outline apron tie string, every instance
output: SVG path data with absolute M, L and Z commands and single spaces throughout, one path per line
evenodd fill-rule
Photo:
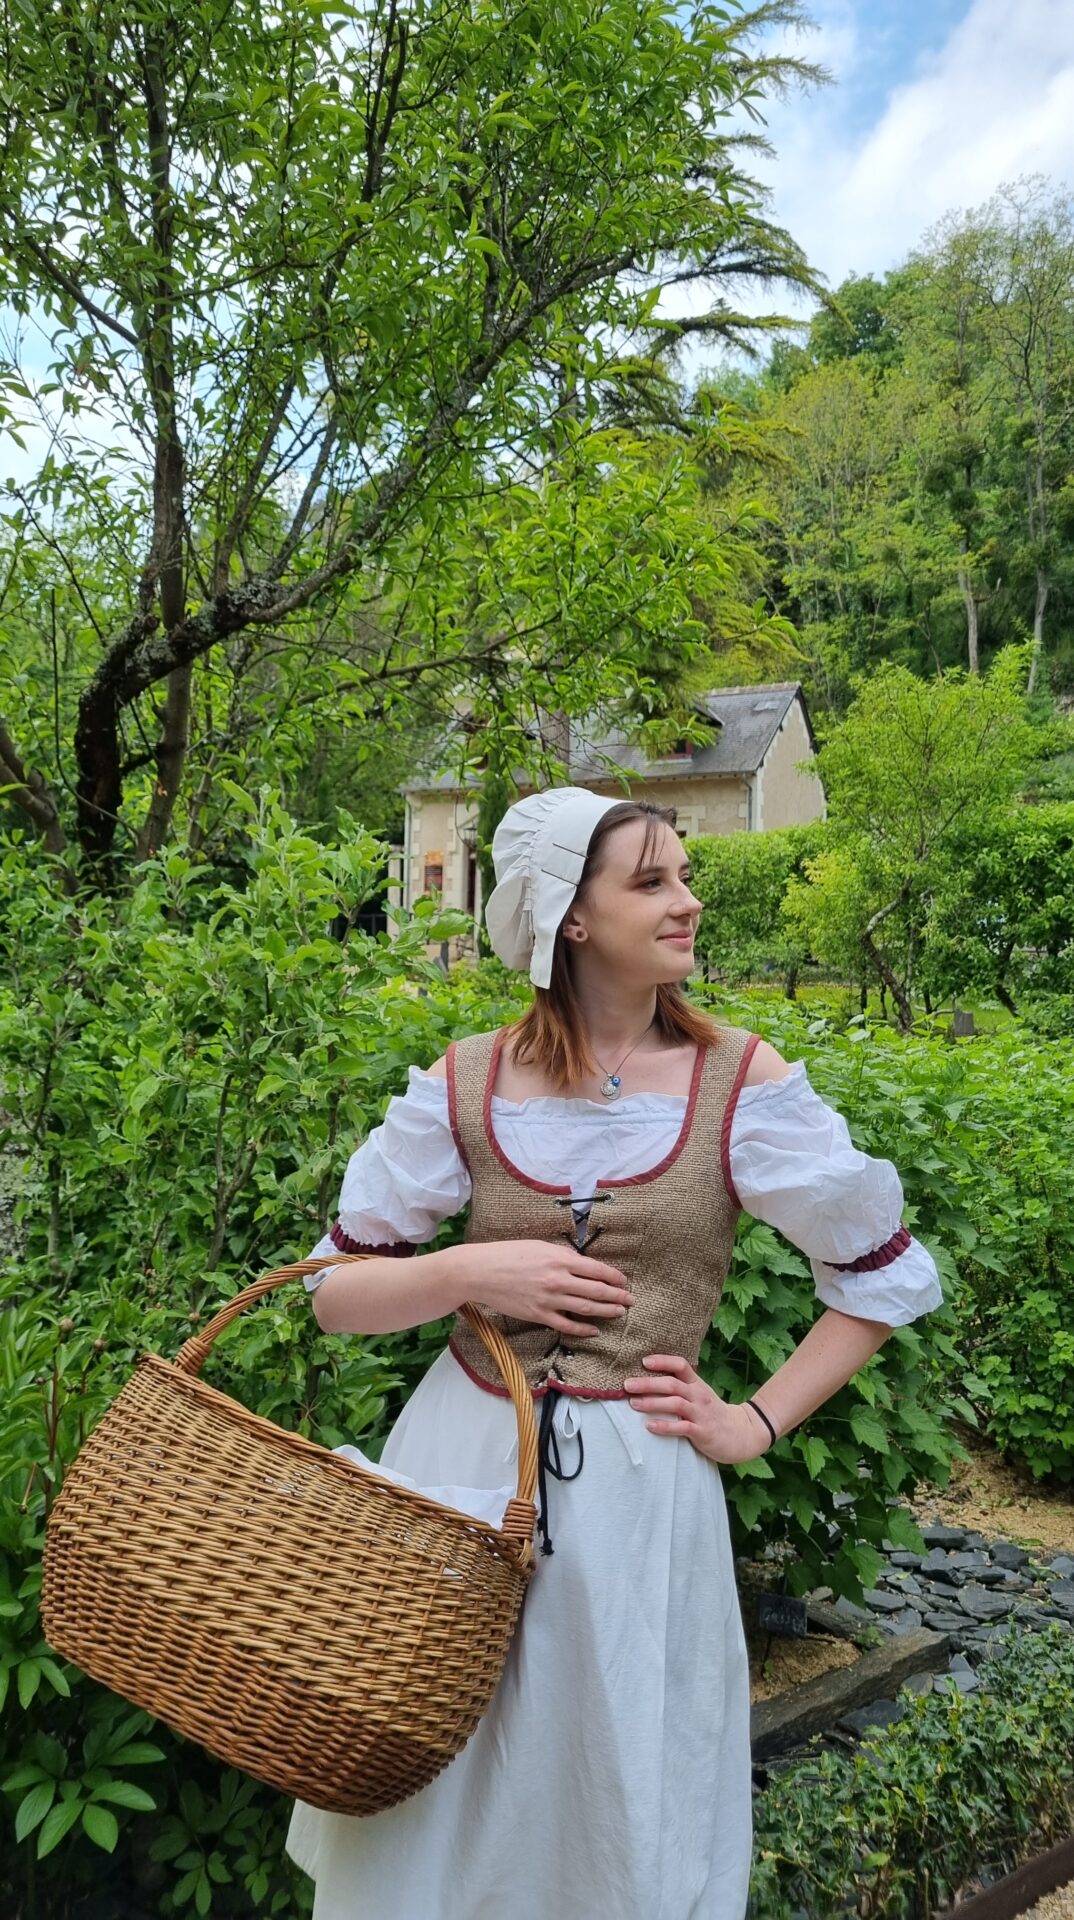
M 583 1437 L 580 1428 L 575 1436 L 578 1444 L 578 1463 L 573 1473 L 565 1473 L 561 1461 L 558 1436 L 553 1425 L 556 1403 L 564 1395 L 549 1381 L 544 1398 L 538 1437 L 538 1480 L 539 1502 L 537 1526 L 542 1541 L 541 1554 L 550 1557 L 554 1552 L 548 1527 L 547 1474 L 562 1482 L 572 1481 L 580 1475 L 584 1461 Z

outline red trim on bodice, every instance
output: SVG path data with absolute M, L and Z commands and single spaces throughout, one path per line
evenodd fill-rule
M 549 1380 L 531 1390 L 533 1399 L 545 1397 L 550 1385 L 565 1396 L 589 1400 L 625 1400 L 629 1398 L 625 1390 L 603 1390 L 570 1385 L 556 1380 Z M 495 1385 L 484 1380 L 472 1369 L 457 1349 L 453 1338 L 449 1343 L 449 1351 L 470 1380 L 485 1391 L 503 1399 L 511 1398 L 506 1387 Z
M 599 1189 L 615 1189 L 644 1184 L 665 1173 L 685 1149 L 692 1127 L 704 1064 L 706 1049 L 700 1043 L 696 1050 L 688 1099 L 679 1133 L 671 1148 L 661 1161 L 651 1168 L 633 1176 L 600 1178 L 594 1184 Z M 535 1191 L 569 1197 L 570 1185 L 547 1183 L 528 1176 L 509 1159 L 496 1136 L 492 1120 L 493 1091 L 503 1044 L 503 1029 L 495 1040 L 486 1081 L 483 1106 L 483 1121 L 486 1140 L 491 1150 L 506 1172 L 518 1182 Z
M 736 1106 L 754 1052 L 761 1036 L 752 1033 L 748 1038 L 726 1105 L 721 1132 L 721 1163 L 724 1181 L 727 1192 L 734 1205 L 742 1212 L 742 1205 L 733 1182 L 730 1158 L 730 1139 Z

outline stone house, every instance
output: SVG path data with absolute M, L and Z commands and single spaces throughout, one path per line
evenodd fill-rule
M 664 758 L 649 761 L 619 733 L 586 740 L 584 727 L 571 739 L 570 782 L 615 797 L 652 799 L 677 808 L 677 829 L 682 837 L 766 830 L 823 818 L 826 803 L 819 777 L 807 766 L 815 754 L 815 743 L 799 682 L 713 690 L 699 698 L 698 707 L 711 726 L 711 740 L 704 745 L 686 742 Z M 451 774 L 416 780 L 405 789 L 405 840 L 394 889 L 406 907 L 424 892 L 440 891 L 445 905 L 481 914 L 481 883 L 475 853 L 477 800 L 481 776 L 472 774 L 464 786 Z M 609 759 L 626 771 L 627 783 L 608 774 Z

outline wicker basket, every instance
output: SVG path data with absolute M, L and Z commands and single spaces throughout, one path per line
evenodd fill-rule
M 531 1392 L 509 1346 L 475 1307 L 462 1310 L 500 1368 L 515 1406 L 519 1431 L 518 1491 L 498 1529 L 401 1488 L 256 1415 L 197 1377 L 219 1331 L 249 1305 L 297 1276 L 342 1263 L 339 1256 L 283 1267 L 240 1292 L 172 1362 L 148 1353 L 75 1460 L 48 1522 L 42 1606 L 46 1636 L 56 1652 L 225 1761 L 314 1807 L 366 1815 L 393 1805 L 428 1784 L 466 1743 L 494 1694 L 533 1565 L 537 1439 Z

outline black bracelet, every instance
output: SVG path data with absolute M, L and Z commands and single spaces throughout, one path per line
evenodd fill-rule
M 771 1444 L 775 1444 L 777 1437 L 776 1431 L 768 1417 L 758 1405 L 754 1399 L 750 1398 L 744 1404 L 752 1407 L 762 1420 L 767 1428 L 771 1437 Z

